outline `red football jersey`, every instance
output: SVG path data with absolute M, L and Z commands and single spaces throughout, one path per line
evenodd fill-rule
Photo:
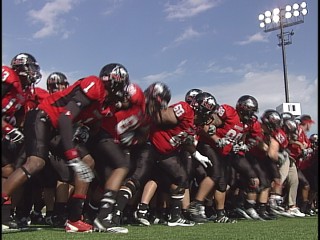
M 67 88 L 62 91 L 55 92 L 45 99 L 39 104 L 38 108 L 44 110 L 49 116 L 53 126 L 56 128 L 58 127 L 58 118 L 61 113 L 66 113 L 67 111 L 65 107 L 72 98 L 76 88 L 81 88 L 83 92 L 92 102 L 89 106 L 83 109 L 78 116 L 77 115 L 73 121 L 75 123 L 79 123 L 88 124 L 92 122 L 102 118 L 101 110 L 104 102 L 106 98 L 106 91 L 102 82 L 98 77 L 94 76 L 89 76 L 79 80 Z
M 118 139 L 119 135 L 129 131 L 132 131 L 138 128 L 144 122 L 145 114 L 145 98 L 144 94 L 142 90 L 138 85 L 131 83 L 128 87 L 127 91 L 129 96 L 127 97 L 130 102 L 130 108 L 117 111 L 114 107 L 110 107 L 103 112 L 105 117 L 102 120 L 102 128 L 114 136 L 115 139 Z
M 263 142 L 269 145 L 270 141 L 270 137 L 274 138 L 279 144 L 279 151 L 282 151 L 287 148 L 288 144 L 288 140 L 286 135 L 284 131 L 280 128 L 279 129 L 272 131 L 270 135 L 264 134 L 263 135 Z M 260 159 L 265 159 L 266 155 L 266 152 L 257 147 L 255 147 L 249 151 L 251 152 L 249 153 Z
M 272 132 L 271 135 L 279 144 L 279 151 L 282 151 L 286 149 L 288 145 L 288 139 L 286 133 L 280 128 L 278 128 L 278 129 Z
M 150 132 L 150 140 L 157 149 L 157 150 L 163 154 L 168 154 L 173 151 L 179 148 L 184 141 L 189 137 L 194 137 L 195 133 L 194 122 L 194 112 L 188 103 L 181 101 L 168 107 L 172 108 L 178 121 L 178 124 L 172 127 L 168 127 L 153 125 Z
M 263 131 L 261 125 L 262 124 L 258 121 L 259 120 L 255 118 L 248 124 L 244 124 L 245 143 L 245 144 L 250 145 L 255 145 L 262 141 L 263 139 Z
M 16 112 L 25 104 L 25 99 L 19 77 L 15 71 L 11 68 L 6 66 L 2 66 L 2 83 L 5 83 L 12 86 L 10 90 L 2 99 L 2 114 L 8 118 L 9 118 L 13 117 Z
M 25 112 L 29 111 L 36 108 L 39 104 L 41 102 L 50 95 L 48 91 L 39 87 L 29 87 L 31 88 L 27 88 L 24 94 L 25 96 L 26 101 L 25 106 Z
M 217 114 L 222 121 L 223 123 L 222 125 L 217 127 L 216 130 L 216 135 L 221 138 L 226 138 L 230 140 L 232 141 L 230 142 L 237 142 L 241 140 L 243 135 L 244 128 L 243 127 L 243 123 L 241 122 L 237 112 L 235 108 L 227 104 L 221 104 L 217 110 Z M 231 143 L 227 145 L 222 148 L 217 147 L 215 143 L 212 142 L 214 141 L 207 142 L 220 154 L 225 156 L 229 154 L 232 149 L 232 143 Z
M 289 154 L 292 158 L 296 160 L 296 165 L 299 169 L 301 162 L 302 161 L 304 160 L 299 158 L 303 157 L 302 156 L 302 149 L 300 145 L 293 143 L 289 143 L 288 147 L 289 153 Z M 311 146 L 310 140 L 309 139 L 299 124 L 298 126 L 298 137 L 297 141 L 301 143 L 304 147 L 305 148 L 310 148 Z M 304 161 L 306 160 L 305 158 Z

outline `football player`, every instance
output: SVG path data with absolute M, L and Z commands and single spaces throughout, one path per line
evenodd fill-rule
M 78 80 L 74 84 L 62 91 L 54 93 L 45 99 L 39 104 L 37 109 L 31 112 L 25 122 L 26 135 L 28 139 L 26 142 L 27 162 L 11 174 L 2 189 L 2 203 L 10 197 L 14 190 L 30 178 L 34 174 L 42 169 L 48 160 L 50 140 L 56 131 L 58 130 L 61 137 L 65 160 L 67 165 L 73 169 L 76 175 L 76 179 L 87 183 L 91 182 L 94 176 L 90 167 L 80 159 L 78 151 L 75 147 L 73 140 L 73 125 L 76 123 L 88 123 L 97 119 L 102 118 L 101 111 L 106 101 L 113 97 L 119 91 L 121 91 L 128 82 L 129 75 L 124 65 L 113 63 L 103 67 L 109 70 L 108 74 L 98 77 L 93 75 Z M 66 230 L 88 232 L 92 231 L 92 226 L 86 224 L 79 219 L 66 225 Z M 76 196 L 80 201 L 84 201 L 85 193 Z M 93 164 L 92 162 L 87 164 Z

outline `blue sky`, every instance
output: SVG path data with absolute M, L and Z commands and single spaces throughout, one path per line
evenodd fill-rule
M 259 115 L 269 108 L 274 109 L 285 101 L 282 56 L 281 48 L 278 44 L 277 31 L 266 33 L 259 26 L 258 15 L 276 7 L 282 7 L 297 2 L 290 0 L 118 0 L 4 0 L 2 4 L 2 65 L 8 65 L 13 57 L 20 52 L 27 52 L 33 55 L 39 62 L 43 76 L 42 81 L 37 85 L 45 88 L 46 78 L 53 70 L 65 73 L 71 83 L 80 78 L 90 75 L 98 75 L 101 68 L 108 63 L 115 62 L 122 63 L 128 69 L 131 81 L 137 83 L 144 89 L 153 81 L 163 81 L 170 87 L 172 94 L 172 103 L 184 99 L 185 92 L 194 87 L 212 93 L 220 104 L 226 103 L 234 106 L 238 98 L 245 94 L 253 95 L 259 102 Z M 301 103 L 302 114 L 310 114 L 316 122 L 309 134 L 318 132 L 318 18 L 318 0 L 306 0 L 308 11 L 303 23 L 284 29 L 289 32 L 293 29 L 292 44 L 286 46 L 287 71 L 290 102 Z

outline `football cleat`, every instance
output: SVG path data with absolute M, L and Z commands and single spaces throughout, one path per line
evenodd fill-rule
M 232 219 L 226 216 L 225 210 L 224 210 L 220 212 L 218 212 L 216 219 L 213 221 L 216 223 L 235 223 L 238 221 L 234 219 Z
M 265 220 L 261 218 L 254 208 L 249 208 L 244 211 L 251 217 L 251 218 L 255 220 L 259 220 L 263 221 Z
M 245 209 L 239 207 L 234 210 L 237 214 L 238 214 L 246 219 L 251 220 L 253 219 L 246 213 Z
M 42 214 L 43 213 L 37 213 L 39 212 L 32 211 L 30 215 L 31 223 L 32 224 L 45 224 L 45 220 Z
M 118 226 L 110 220 L 106 219 L 107 220 L 100 220 L 97 218 L 95 218 L 93 222 L 93 225 L 94 231 L 101 232 L 119 233 L 128 233 L 128 229 L 123 227 Z
M 170 218 L 167 224 L 169 225 L 167 226 L 194 226 L 195 224 L 195 222 L 191 221 L 186 219 L 181 216 L 179 217 L 177 217 L 172 219 Z
M 137 209 L 134 213 L 134 216 L 137 221 L 142 224 L 146 226 L 150 226 L 150 223 L 148 219 L 149 215 L 148 209 L 141 209 L 141 204 L 139 204 Z
M 193 221 L 197 223 L 203 223 L 208 221 L 206 216 L 205 213 L 205 207 L 201 204 L 197 202 L 191 202 L 189 208 L 188 207 L 187 211 L 189 215 L 189 218 Z
M 91 232 L 93 231 L 93 227 L 90 225 L 80 220 L 76 221 L 77 222 L 72 222 L 69 220 L 67 220 L 65 228 L 66 233 L 67 232 Z

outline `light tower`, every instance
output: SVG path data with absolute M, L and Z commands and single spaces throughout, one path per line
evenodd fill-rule
M 285 47 L 287 45 L 292 44 L 292 37 L 294 33 L 292 29 L 290 32 L 285 32 L 284 28 L 302 23 L 304 22 L 304 16 L 308 13 L 307 6 L 306 2 L 302 2 L 301 4 L 295 3 L 292 5 L 287 5 L 284 7 L 276 8 L 271 11 L 266 11 L 258 16 L 258 18 L 260 21 L 260 27 L 264 29 L 264 32 L 268 32 L 276 30 L 280 30 L 280 32 L 277 36 L 279 41 L 278 46 L 281 46 L 282 50 L 282 55 L 283 71 L 284 79 L 285 99 L 285 103 L 277 107 L 277 110 L 281 112 L 290 112 L 294 115 L 301 115 L 301 110 L 300 103 L 290 103 L 289 98 L 289 92 L 287 74 L 286 54 Z

